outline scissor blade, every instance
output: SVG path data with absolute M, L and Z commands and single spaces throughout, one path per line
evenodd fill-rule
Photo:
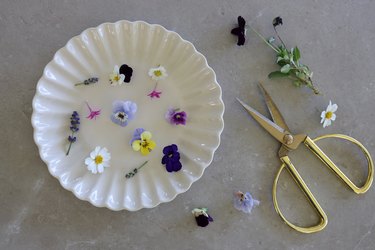
M 286 123 L 276 105 L 273 101 L 272 99 L 261 83 L 258 84 L 258 85 L 261 90 L 263 95 L 265 99 L 266 104 L 273 120 L 276 124 L 285 130 L 290 132 L 290 131 Z
M 237 99 L 245 109 L 258 123 L 276 139 L 281 143 L 283 143 L 284 136 L 286 131 L 282 128 L 270 120 L 248 105 L 239 99 L 237 97 Z

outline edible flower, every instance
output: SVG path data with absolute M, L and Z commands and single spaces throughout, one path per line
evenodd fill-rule
M 322 111 L 321 115 L 321 119 L 322 118 L 320 123 L 322 123 L 324 128 L 331 125 L 333 120 L 334 122 L 336 119 L 336 114 L 333 112 L 336 112 L 338 108 L 338 105 L 336 104 L 332 104 L 331 100 L 330 100 L 328 105 L 325 111 Z
M 253 198 L 249 192 L 244 193 L 240 191 L 238 191 L 234 193 L 234 197 L 233 202 L 234 206 L 236 209 L 245 213 L 251 213 L 252 210 L 254 206 L 258 206 L 260 202 L 257 200 L 253 199 Z
M 192 212 L 195 217 L 197 225 L 201 227 L 205 227 L 210 223 L 208 222 L 213 222 L 213 218 L 208 214 L 208 209 L 206 208 L 194 208 L 192 211 Z
M 156 143 L 152 140 L 151 141 L 152 136 L 151 132 L 147 131 L 143 131 L 145 132 L 142 132 L 140 140 L 134 140 L 132 143 L 132 147 L 134 151 L 140 151 L 142 155 L 146 156 L 147 155 L 156 147 Z
M 165 116 L 166 120 L 171 124 L 180 125 L 178 124 L 185 125 L 186 125 L 186 122 L 187 116 L 186 112 L 183 111 L 177 112 L 181 109 L 177 109 L 169 108 Z
M 114 101 L 113 104 L 113 111 L 111 117 L 111 119 L 114 123 L 119 125 L 123 127 L 127 126 L 129 121 L 130 121 L 134 118 L 135 114 L 137 111 L 137 107 L 136 103 L 129 101 Z
M 168 75 L 166 70 L 163 66 L 159 65 L 159 66 L 155 68 L 151 68 L 148 73 L 149 75 L 152 79 L 157 81 L 165 79 Z
M 170 145 L 165 147 L 164 146 L 163 153 L 164 155 L 161 163 L 164 165 L 166 165 L 166 170 L 169 172 L 175 172 L 179 171 L 182 167 L 182 165 L 180 161 L 180 152 L 179 154 L 177 145 L 173 144 Z
M 87 169 L 93 173 L 93 174 L 102 173 L 104 170 L 104 168 L 109 167 L 109 162 L 111 158 L 110 154 L 106 148 L 102 148 L 98 145 L 90 154 L 90 156 L 85 159 L 85 164 L 87 165 Z
M 109 76 L 109 78 L 111 86 L 121 85 L 124 81 L 125 77 L 125 75 L 120 73 L 118 64 L 117 66 L 116 64 L 113 71 Z
M 68 149 L 66 153 L 66 155 L 69 155 L 70 150 L 73 143 L 76 142 L 76 136 L 74 136 L 79 130 L 79 126 L 80 122 L 79 113 L 78 115 L 77 111 L 73 111 L 73 112 L 70 119 L 70 127 L 71 135 L 68 136 L 69 145 Z
M 90 113 L 86 118 L 91 119 L 89 120 L 96 119 L 96 117 L 100 115 L 101 111 L 100 109 L 98 110 L 93 110 L 89 105 L 87 101 L 85 102 L 88 108 Z

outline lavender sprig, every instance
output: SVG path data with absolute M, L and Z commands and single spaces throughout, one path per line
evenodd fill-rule
M 93 78 L 89 78 L 83 81 L 84 82 L 76 83 L 75 86 L 82 85 L 86 85 L 93 84 L 99 81 L 99 78 L 95 77 L 91 77 Z
M 73 135 L 79 131 L 79 127 L 80 121 L 79 115 L 77 111 L 73 111 L 73 112 L 70 119 L 70 129 L 72 133 L 68 137 L 68 141 L 70 142 L 66 155 L 68 155 L 70 151 L 71 147 L 74 142 L 76 142 L 77 137 Z
M 130 172 L 125 175 L 126 178 L 128 179 L 133 177 L 137 174 L 139 169 L 140 169 L 149 162 L 147 161 L 145 161 L 142 165 L 137 168 L 135 168 Z

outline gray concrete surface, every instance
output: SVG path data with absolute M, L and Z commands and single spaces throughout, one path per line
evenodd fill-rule
M 294 162 L 329 216 L 329 224 L 323 232 L 309 235 L 300 234 L 286 226 L 275 212 L 272 203 L 271 188 L 279 163 L 276 154 L 279 145 L 250 119 L 236 102 L 235 97 L 244 99 L 265 114 L 266 109 L 255 83 L 262 80 L 284 114 L 291 129 L 296 132 L 307 132 L 312 136 L 328 133 L 343 133 L 358 138 L 375 157 L 375 98 L 375 49 L 375 1 L 317 1 L 225 0 L 147 1 L 82 1 L 20 1 L 0 0 L 0 146 L 0 249 L 375 249 L 375 192 L 373 188 L 364 195 L 355 195 L 303 148 L 293 155 Z M 194 184 L 188 192 L 178 196 L 175 200 L 152 209 L 144 209 L 138 212 L 113 212 L 104 208 L 98 208 L 79 200 L 62 188 L 56 179 L 49 174 L 45 165 L 40 159 L 33 140 L 30 119 L 32 111 L 31 103 L 37 82 L 45 65 L 51 60 L 55 51 L 84 29 L 120 19 L 139 20 L 160 24 L 179 33 L 182 37 L 194 43 L 198 50 L 203 53 L 217 74 L 218 80 L 223 89 L 223 98 L 226 105 L 225 126 L 220 146 L 211 165 L 200 180 Z M 245 46 L 237 47 L 230 31 L 240 13 L 254 26 L 265 35 L 273 35 L 271 23 L 274 16 L 281 15 L 285 20 L 280 32 L 289 46 L 298 45 L 302 53 L 302 61 L 314 70 L 314 81 L 324 95 L 314 97 L 308 89 L 296 89 L 287 81 L 268 81 L 266 75 L 275 68 L 273 52 L 251 32 Z M 289 217 L 303 224 L 313 223 L 316 218 L 287 175 L 283 175 L 280 187 L 281 204 Z M 366 173 L 363 158 L 356 156 L 358 150 L 338 141 L 326 141 L 321 144 L 353 179 L 360 183 Z M 251 192 L 262 203 L 249 216 L 235 210 L 231 204 L 232 192 L 238 189 Z M 189 210 L 198 206 L 207 206 L 215 221 L 206 228 L 197 228 Z M 337 121 L 330 127 L 323 129 L 320 124 L 320 111 L 324 109 L 330 99 L 338 104 Z

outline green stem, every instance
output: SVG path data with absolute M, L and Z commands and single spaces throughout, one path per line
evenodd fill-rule
M 277 53 L 280 53 L 280 49 L 276 47 L 276 48 L 270 43 L 258 32 L 253 28 L 250 26 L 249 26 L 251 30 L 257 34 L 263 41 Z
M 68 156 L 73 142 L 71 141 L 68 148 L 66 155 L 67 156 Z M 74 133 L 73 131 L 71 137 L 73 137 Z
M 137 168 L 140 169 L 148 163 L 148 161 L 145 161 L 142 165 Z

